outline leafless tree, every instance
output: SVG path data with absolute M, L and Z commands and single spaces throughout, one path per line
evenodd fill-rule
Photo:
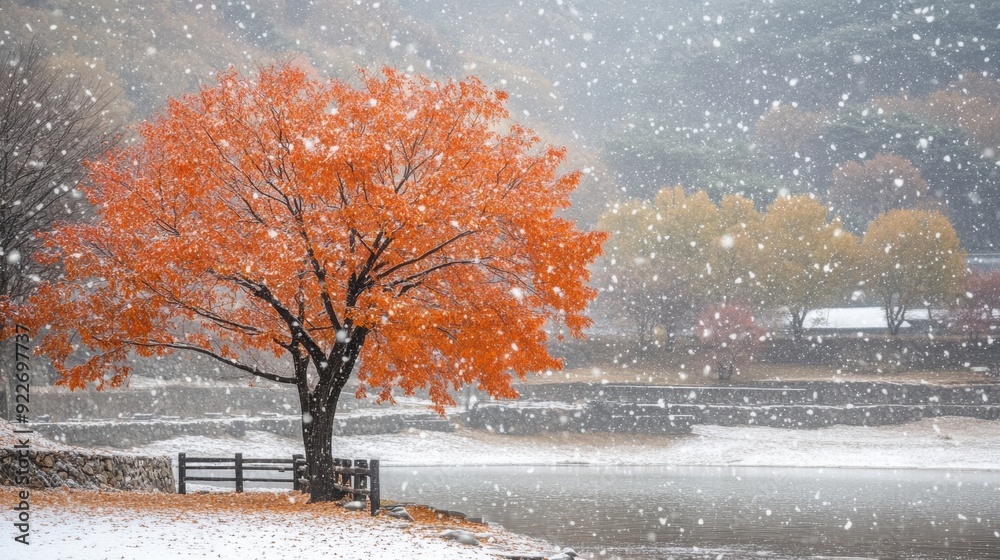
M 117 132 L 106 116 L 114 97 L 111 89 L 98 81 L 89 81 L 78 75 L 64 75 L 47 66 L 44 48 L 39 42 L 31 41 L 16 47 L 0 46 L 0 296 L 18 300 L 31 291 L 33 277 L 44 277 L 56 272 L 33 263 L 29 257 L 39 248 L 35 232 L 46 229 L 59 219 L 81 219 L 87 214 L 87 205 L 77 187 L 84 176 L 83 162 L 106 150 L 113 141 Z

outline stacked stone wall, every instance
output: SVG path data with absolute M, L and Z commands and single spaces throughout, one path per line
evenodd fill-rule
M 115 454 L 106 454 L 83 451 L 32 449 L 24 450 L 5 447 L 0 449 L 0 485 L 15 485 L 23 475 L 27 477 L 27 486 L 35 489 L 62 487 L 109 490 L 124 490 L 157 491 L 171 493 L 175 492 L 175 481 L 170 458 Z
M 243 418 L 231 418 L 165 421 L 157 419 L 148 420 L 34 423 L 32 429 L 48 438 L 64 444 L 86 447 L 109 447 L 125 449 L 176 437 L 187 436 L 226 437 L 242 437 L 249 431 L 261 431 L 280 436 L 299 439 L 302 435 L 301 418 L 296 415 L 287 417 Z M 396 433 L 404 429 L 408 422 L 408 414 L 381 414 L 377 415 L 347 415 L 336 418 L 334 424 L 334 434 L 348 436 Z

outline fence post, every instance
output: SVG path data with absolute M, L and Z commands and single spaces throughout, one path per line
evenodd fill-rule
M 368 464 L 367 460 L 357 459 L 354 462 L 354 466 L 357 470 L 353 475 L 352 489 L 356 492 L 353 495 L 353 500 L 363 502 L 365 498 L 364 494 L 358 492 L 367 488 L 367 472 Z
M 376 515 L 380 508 L 380 480 L 379 465 L 380 461 L 377 459 L 371 459 L 369 463 L 370 489 L 370 509 L 372 517 Z
M 237 493 L 242 493 L 244 489 L 243 478 L 243 457 L 242 453 L 236 453 L 235 458 L 235 475 L 236 481 L 235 481 Z
M 182 452 L 178 454 L 178 494 L 186 494 L 186 486 L 185 482 L 186 472 L 186 468 L 185 464 L 186 458 L 186 454 Z
M 293 476 L 293 490 L 298 491 L 302 491 L 302 485 L 300 481 L 300 467 L 305 466 L 305 460 L 303 454 L 293 454 L 292 458 Z
M 349 485 L 350 481 L 350 475 L 338 470 L 335 474 L 334 478 L 336 483 L 345 487 Z M 335 466 L 339 468 L 349 468 L 352 462 L 348 459 L 335 459 L 334 462 Z

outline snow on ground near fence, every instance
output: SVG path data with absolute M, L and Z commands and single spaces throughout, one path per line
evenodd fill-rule
M 359 514 L 340 517 L 259 513 L 145 512 L 128 509 L 115 509 L 88 515 L 76 509 L 39 508 L 32 513 L 31 545 L 20 552 L 33 559 L 86 560 L 109 558 L 141 558 L 145 560 L 175 560 L 208 558 L 226 560 L 244 560 L 256 558 L 294 558 L 298 560 L 365 560 L 373 558 L 427 560 L 456 560 L 497 559 L 487 548 L 476 548 L 441 539 L 436 529 L 406 528 L 406 524 Z M 484 527 L 484 532 L 502 534 L 506 542 L 524 540 L 523 547 L 537 552 L 539 543 L 508 534 L 498 529 Z M 9 550 L 11 539 L 7 538 L 0 546 L 0 551 Z
M 506 464 L 543 465 L 564 463 L 767 466 L 907 468 L 1000 469 L 1000 422 L 946 416 L 894 426 L 865 427 L 841 426 L 811 430 L 797 430 L 757 427 L 696 426 L 692 435 L 664 437 L 623 434 L 602 434 L 510 436 L 461 429 L 452 433 L 415 431 L 377 436 L 334 437 L 335 456 L 382 459 L 382 465 L 501 465 Z M 246 439 L 191 437 L 176 438 L 132 449 L 140 453 L 167 454 L 229 455 L 239 452 L 257 457 L 289 456 L 303 451 L 300 442 L 259 432 L 248 432 Z

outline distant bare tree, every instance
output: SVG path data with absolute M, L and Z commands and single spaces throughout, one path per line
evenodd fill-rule
M 114 97 L 110 89 L 97 81 L 89 81 L 77 75 L 64 76 L 47 66 L 44 48 L 36 41 L 14 47 L 0 47 L 0 298 L 20 299 L 29 293 L 33 284 L 31 278 L 51 275 L 54 271 L 30 262 L 29 256 L 37 249 L 36 231 L 46 229 L 59 219 L 80 219 L 86 212 L 86 203 L 77 188 L 85 173 L 82 163 L 106 150 L 117 133 L 105 116 Z

